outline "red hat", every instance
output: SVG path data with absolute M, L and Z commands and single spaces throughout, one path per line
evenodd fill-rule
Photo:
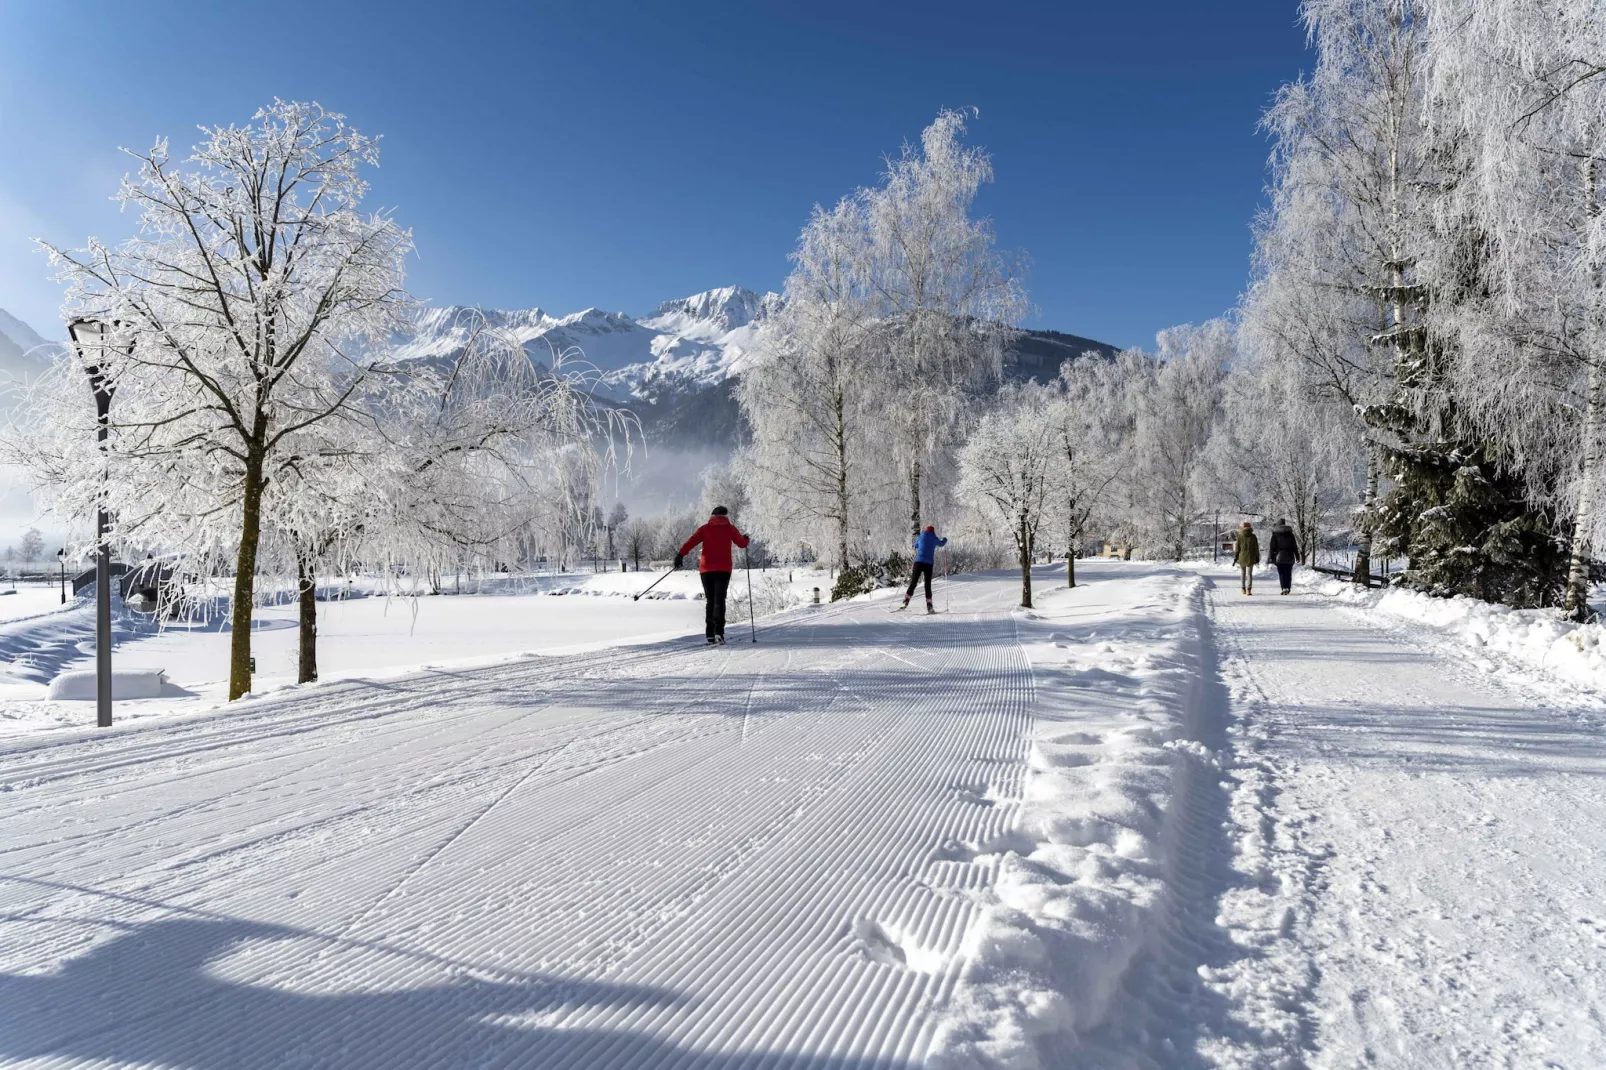
M 924 530 L 934 532 L 934 526 L 928 525 Z

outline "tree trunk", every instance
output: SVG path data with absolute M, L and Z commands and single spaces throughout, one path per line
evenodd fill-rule
M 1596 484 L 1600 476 L 1603 387 L 1601 362 L 1606 356 L 1606 296 L 1602 292 L 1603 272 L 1599 256 L 1592 248 L 1587 269 L 1591 286 L 1586 341 L 1589 364 L 1582 438 L 1581 484 L 1571 543 L 1565 609 L 1571 619 L 1583 623 L 1587 618 L 1596 505 Z M 1592 223 L 1602 211 L 1597 192 L 1597 162 L 1592 152 L 1583 169 L 1586 213 Z
M 838 565 L 843 568 L 848 567 L 849 542 L 849 502 L 847 437 L 844 393 L 839 389 L 834 396 L 834 408 L 836 420 L 835 432 L 837 459 L 836 482 L 836 498 L 838 549 Z
M 1067 555 L 1067 584 L 1068 588 L 1075 588 L 1077 585 L 1076 581 L 1075 568 L 1076 551 L 1073 545 Z
M 299 620 L 298 653 L 298 683 L 308 683 L 318 680 L 317 650 L 316 562 L 307 551 L 301 550 L 297 552 Z
M 918 539 L 921 533 L 921 483 L 922 467 L 920 461 L 916 460 L 912 464 L 910 472 L 910 481 L 912 538 Z
M 254 584 L 261 530 L 261 503 L 264 487 L 262 458 L 254 453 L 247 458 L 242 501 L 242 523 L 231 618 L 229 701 L 235 700 L 249 692 L 252 686 L 251 628 L 254 599 Z
M 1019 521 L 1019 528 L 1017 539 L 1022 579 L 1022 600 L 1021 604 L 1023 608 L 1033 608 L 1032 595 L 1031 572 L 1032 543 L 1026 518 L 1023 514 Z
M 1367 481 L 1360 513 L 1361 527 L 1352 579 L 1358 585 L 1369 589 L 1372 585 L 1371 553 L 1372 549 L 1372 523 L 1379 485 L 1379 468 L 1375 447 L 1368 447 Z
M 1582 431 L 1583 440 L 1580 493 L 1572 534 L 1565 605 L 1565 610 L 1571 619 L 1581 622 L 1587 618 L 1590 577 L 1592 530 L 1595 522 L 1596 500 L 1595 485 L 1600 473 L 1600 439 L 1602 408 L 1602 376 L 1597 364 L 1592 363 L 1589 369 L 1584 421 Z

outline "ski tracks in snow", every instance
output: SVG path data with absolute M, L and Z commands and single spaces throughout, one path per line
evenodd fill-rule
M 5 741 L 0 840 L 0 1062 L 32 1066 L 646 1067 L 887 1067 L 918 1063 L 940 1047 L 955 1005 L 982 990 L 1002 873 L 1034 845 L 1019 839 L 1034 744 L 1033 674 L 1007 609 L 1013 583 L 976 577 L 954 586 L 955 613 L 917 622 L 890 622 L 874 603 L 798 613 L 770 628 L 760 645 L 705 649 L 676 644 L 312 689 L 202 717 L 78 737 Z M 1094 847 L 1116 830 L 1085 821 L 1075 834 Z

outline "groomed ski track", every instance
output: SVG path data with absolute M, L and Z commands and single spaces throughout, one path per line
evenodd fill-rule
M 999 841 L 1011 827 L 1025 774 L 1033 680 L 1008 609 L 1019 584 L 975 577 L 948 587 L 950 614 L 891 618 L 884 600 L 804 612 L 717 650 L 675 643 L 378 682 L 336 684 L 160 727 L 5 744 L 0 859 L 0 1062 L 31 1067 L 138 1065 L 173 1067 L 888 1067 L 919 1063 L 960 969 L 958 950 L 977 908 L 960 890 L 989 883 L 998 858 L 946 859 L 944 845 Z

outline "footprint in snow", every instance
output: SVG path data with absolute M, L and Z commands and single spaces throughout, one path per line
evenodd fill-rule
M 890 926 L 884 925 L 870 918 L 861 917 L 849 923 L 845 933 L 847 952 L 859 958 L 886 966 L 922 973 L 939 973 L 948 965 L 953 956 L 934 949 L 927 948 Z

